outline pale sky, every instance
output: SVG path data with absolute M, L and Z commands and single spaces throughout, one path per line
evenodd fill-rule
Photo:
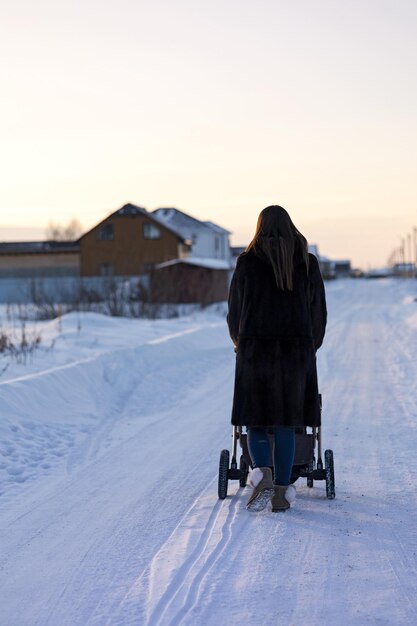
M 15 0 L 0 8 L 0 239 L 10 238 L 10 227 L 31 227 L 44 230 L 50 220 L 65 223 L 76 216 L 86 229 L 128 201 L 151 210 L 160 206 L 174 206 L 202 219 L 210 219 L 233 231 L 233 244 L 245 244 L 251 237 L 259 211 L 270 203 L 286 206 L 298 228 L 328 256 L 352 259 L 355 265 L 380 265 L 417 222 L 417 3 L 413 0 L 256 0 L 214 0 L 203 4 L 195 0 L 103 1 Z

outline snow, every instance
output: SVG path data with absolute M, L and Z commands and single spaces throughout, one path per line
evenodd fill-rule
M 210 221 L 205 221 L 204 224 L 210 228 L 215 232 L 218 234 L 231 234 L 231 231 L 229 231 L 218 225 Z
M 52 322 L 37 323 L 43 342 L 26 366 L 13 362 L 0 377 L 0 570 L 1 624 L 9 626 L 186 625 L 289 624 L 414 625 L 417 606 L 416 548 L 417 470 L 414 458 L 417 441 L 416 281 L 384 279 L 379 281 L 341 280 L 328 284 L 329 325 L 325 343 L 318 356 L 323 406 L 323 446 L 335 450 L 336 500 L 326 500 L 324 482 L 307 489 L 304 479 L 297 480 L 297 498 L 290 511 L 251 513 L 244 509 L 249 491 L 230 481 L 227 500 L 217 499 L 217 467 L 220 450 L 231 445 L 230 412 L 233 388 L 234 354 L 223 316 L 215 309 L 171 320 L 132 320 L 74 313 Z
M 210 226 L 203 222 L 175 208 L 170 207 L 168 208 L 159 208 L 153 211 L 152 215 L 163 224 L 175 230 L 185 239 L 191 239 L 190 235 L 191 231 L 199 232 L 200 231 L 213 230 Z
M 189 257 L 184 258 L 171 260 L 157 265 L 155 269 L 160 269 L 166 267 L 178 264 L 187 264 L 210 269 L 230 270 L 231 266 L 230 263 L 224 260 L 211 258 Z

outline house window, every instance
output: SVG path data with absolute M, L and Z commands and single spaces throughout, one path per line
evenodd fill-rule
M 143 235 L 145 239 L 157 239 L 161 238 L 161 232 L 159 228 L 153 224 L 146 221 L 143 225 Z
M 113 268 L 112 264 L 108 263 L 102 263 L 100 266 L 100 275 L 103 276 L 112 276 L 113 274 Z
M 97 232 L 97 239 L 103 241 L 107 241 L 114 240 L 114 229 L 113 224 L 109 223 L 108 223 L 99 228 Z
M 219 237 L 216 236 L 215 239 L 215 250 L 216 252 L 219 251 L 220 245 Z

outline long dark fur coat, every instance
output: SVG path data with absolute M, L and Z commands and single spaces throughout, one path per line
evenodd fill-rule
M 232 424 L 243 426 L 266 426 L 283 425 L 298 427 L 320 425 L 320 412 L 317 381 L 316 350 L 322 345 L 327 318 L 324 287 L 317 259 L 309 254 L 309 272 L 300 253 L 294 257 L 293 290 L 278 290 L 272 266 L 267 259 L 261 259 L 252 250 L 239 257 L 230 288 L 228 322 L 230 335 L 237 349 L 235 383 L 232 416 Z

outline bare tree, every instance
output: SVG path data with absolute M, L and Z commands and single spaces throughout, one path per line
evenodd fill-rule
M 72 218 L 66 226 L 50 221 L 48 227 L 46 230 L 46 236 L 47 240 L 54 241 L 72 241 L 77 239 L 81 236 L 82 232 L 82 227 L 80 222 L 76 218 Z

